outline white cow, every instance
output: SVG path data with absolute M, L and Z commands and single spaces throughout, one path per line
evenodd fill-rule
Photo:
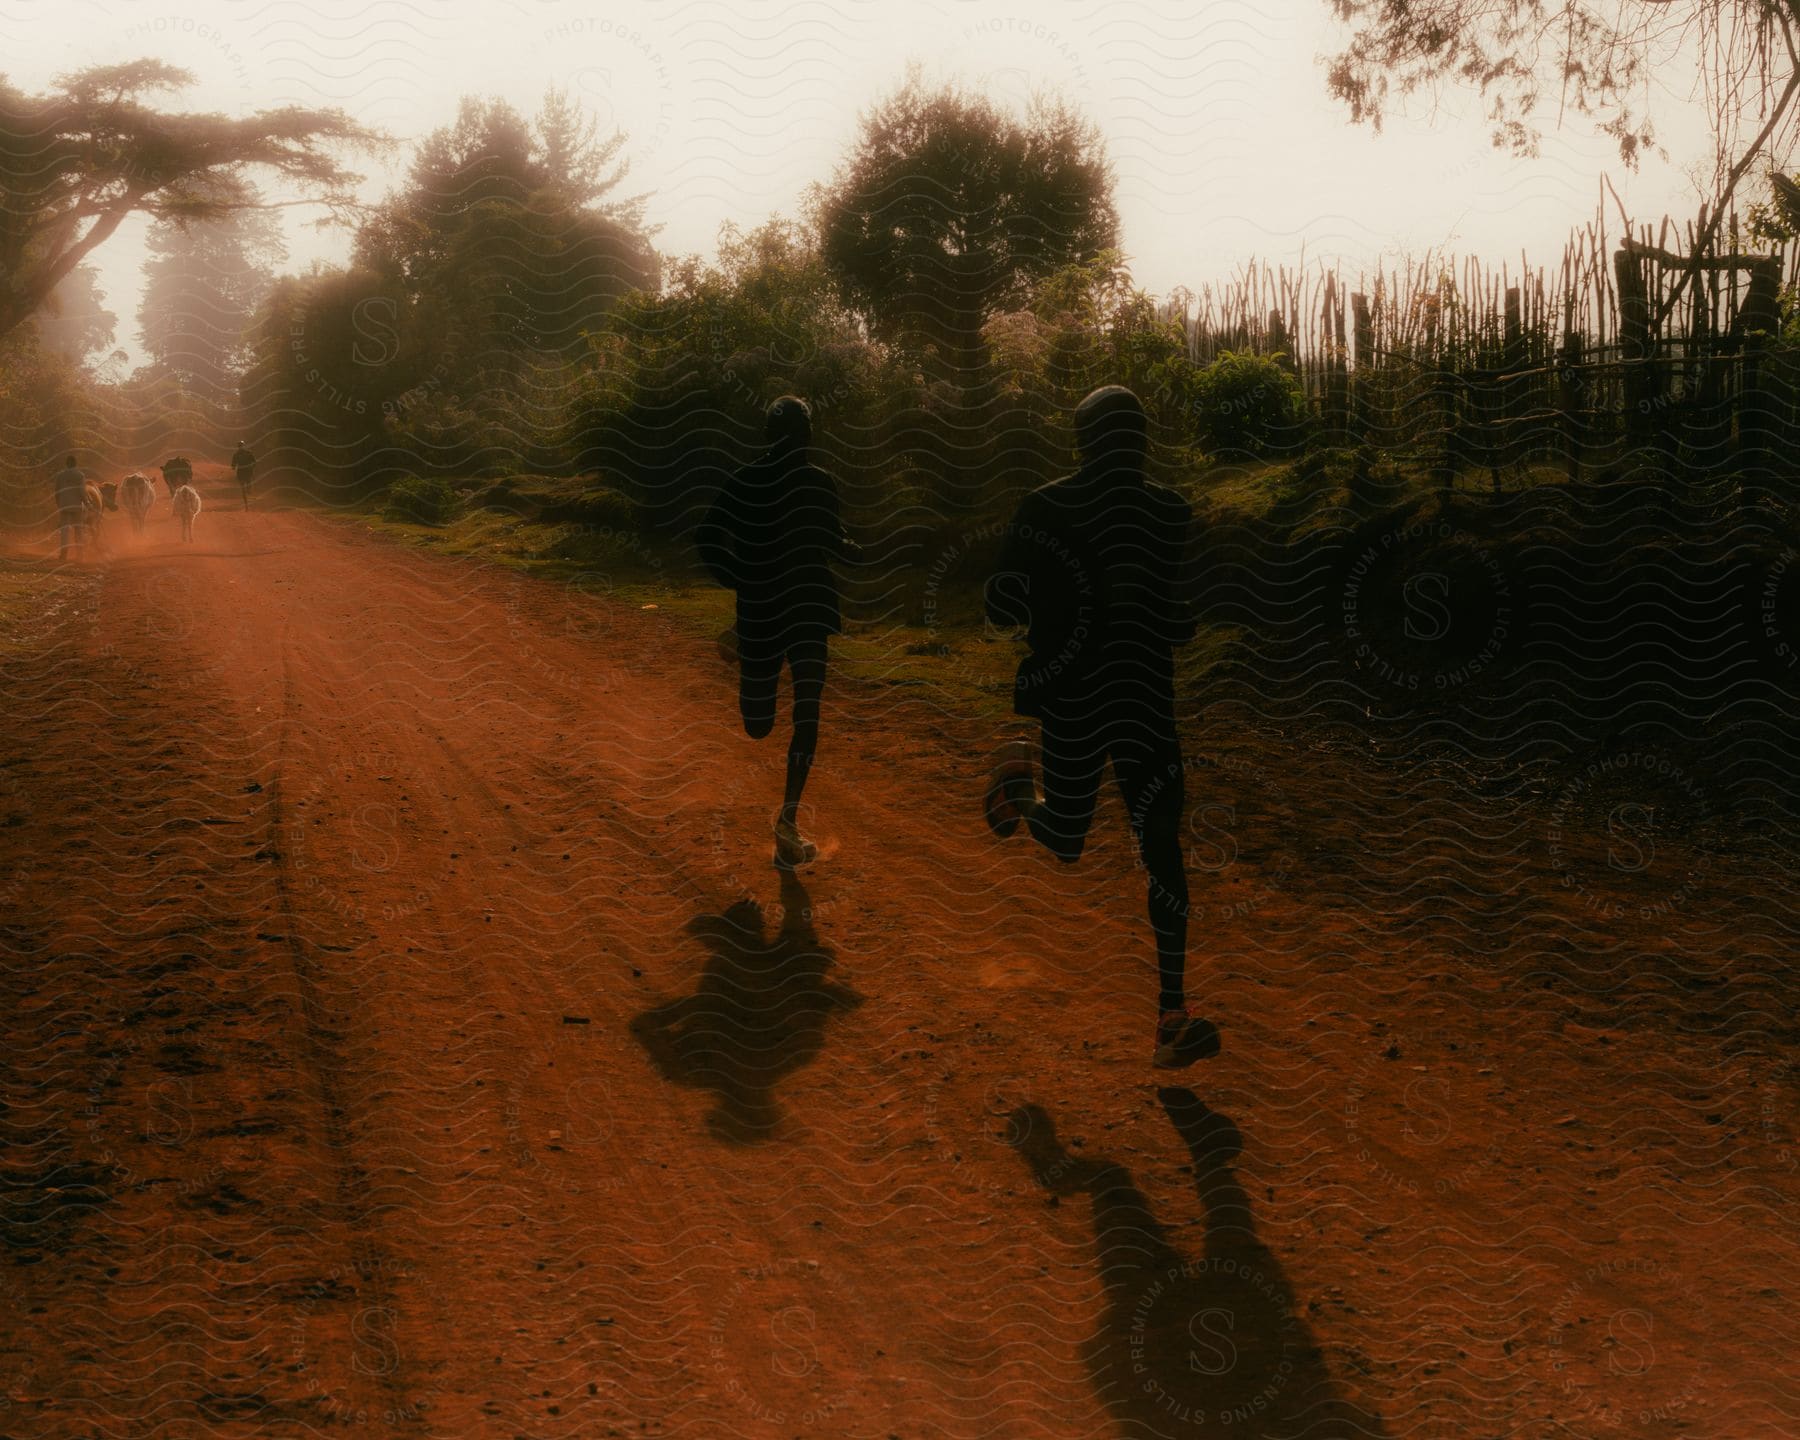
M 190 485 L 184 484 L 177 488 L 173 500 L 173 509 L 181 524 L 183 541 L 193 540 L 194 521 L 202 508 L 200 494 Z
M 152 482 L 140 472 L 134 472 L 125 478 L 120 489 L 120 503 L 130 518 L 136 533 L 143 534 L 146 521 L 154 505 L 155 491 Z

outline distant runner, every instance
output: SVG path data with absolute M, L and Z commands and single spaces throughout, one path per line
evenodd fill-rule
M 60 539 L 60 560 L 67 562 L 71 556 L 71 551 L 84 552 L 86 541 L 86 475 L 77 465 L 75 455 L 65 456 L 64 468 L 53 477 L 52 484 L 59 513 Z
M 251 483 L 256 463 L 254 455 L 249 450 L 244 441 L 240 440 L 230 462 L 241 488 L 243 499 L 243 508 L 247 510 Z
M 815 859 L 818 848 L 798 831 L 798 806 L 817 748 L 829 636 L 841 629 L 838 588 L 831 562 L 856 558 L 861 553 L 842 528 L 836 484 L 830 475 L 810 463 L 811 413 L 803 399 L 789 395 L 773 401 L 765 415 L 766 452 L 727 481 L 695 535 L 701 559 L 714 578 L 735 592 L 741 716 L 750 737 L 763 739 L 774 727 L 780 673 L 785 661 L 793 683 L 793 732 L 789 743 L 784 798 L 775 826 L 775 865 L 789 870 Z
M 1029 759 L 1011 758 L 996 768 L 985 799 L 988 822 L 998 836 L 1010 835 L 1024 819 L 1030 834 L 1066 864 L 1079 860 L 1091 825 L 1103 770 L 1110 759 L 1149 878 L 1149 915 L 1156 939 L 1160 989 L 1152 1064 L 1164 1068 L 1183 1066 L 1217 1049 L 1217 1028 L 1188 1009 L 1184 989 L 1188 893 L 1180 838 L 1184 769 L 1174 710 L 1173 647 L 1192 639 L 1196 626 L 1181 595 L 1180 574 L 1191 507 L 1178 493 L 1146 479 L 1147 419 L 1137 395 L 1122 386 L 1106 386 L 1087 395 L 1073 414 L 1082 464 L 1076 474 L 1044 485 L 1024 498 L 1007 530 L 997 573 L 986 584 L 986 613 L 996 624 L 1026 627 L 1029 651 L 1016 675 L 1014 709 L 1041 722 L 1044 794 L 1038 794 Z

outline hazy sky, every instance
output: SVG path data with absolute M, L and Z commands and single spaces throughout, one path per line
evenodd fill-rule
M 233 113 L 289 103 L 338 106 L 404 140 L 449 122 L 463 93 L 499 94 L 530 111 L 549 86 L 563 87 L 628 134 L 632 189 L 647 190 L 663 251 L 711 253 L 721 220 L 748 225 L 794 210 L 806 184 L 827 177 L 852 138 L 861 109 L 900 80 L 909 59 L 1019 104 L 1038 84 L 1057 88 L 1101 125 L 1116 166 L 1124 243 L 1139 283 L 1157 292 L 1225 278 L 1253 256 L 1287 264 L 1342 256 L 1354 267 L 1431 248 L 1552 262 L 1571 226 L 1593 217 L 1605 170 L 1638 217 L 1694 211 L 1685 167 L 1704 157 L 1703 132 L 1683 89 L 1653 96 L 1672 158 L 1626 176 L 1609 146 L 1578 121 L 1547 138 L 1542 159 L 1520 163 L 1491 148 L 1476 97 L 1460 91 L 1375 135 L 1328 97 L 1321 59 L 1340 39 L 1326 0 L 1040 0 L 1008 4 L 985 0 L 706 0 L 702 3 L 516 0 L 481 5 L 428 1 L 195 0 L 181 5 L 90 0 L 0 0 L 0 66 L 13 83 L 35 89 L 63 70 L 150 55 L 192 69 L 200 81 L 178 104 Z M 121 315 L 119 342 L 134 350 L 143 227 L 122 229 L 98 255 L 109 305 Z M 306 211 L 288 211 L 293 266 L 346 253 L 346 234 L 308 229 Z M 406 158 L 371 172 L 371 199 L 395 183 Z

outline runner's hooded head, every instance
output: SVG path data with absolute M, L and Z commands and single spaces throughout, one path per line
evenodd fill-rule
M 812 433 L 810 408 L 804 400 L 795 395 L 784 395 L 770 403 L 765 416 L 765 437 L 769 444 L 771 457 L 789 457 L 804 460 L 811 443 Z
M 1094 390 L 1077 405 L 1073 416 L 1078 448 L 1084 467 L 1120 472 L 1121 478 L 1142 478 L 1148 446 L 1148 423 L 1144 407 L 1134 392 L 1124 386 L 1110 385 Z

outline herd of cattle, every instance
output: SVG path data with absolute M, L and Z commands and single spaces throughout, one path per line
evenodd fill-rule
M 130 520 L 136 533 L 142 534 L 156 503 L 157 494 L 154 482 L 141 472 L 132 472 L 121 481 L 102 484 L 90 482 L 85 485 L 84 520 L 91 543 L 99 545 L 103 512 L 123 510 Z M 202 507 L 200 495 L 191 483 L 192 469 L 164 466 L 163 473 L 173 515 L 180 520 L 183 541 L 193 540 L 194 522 Z

